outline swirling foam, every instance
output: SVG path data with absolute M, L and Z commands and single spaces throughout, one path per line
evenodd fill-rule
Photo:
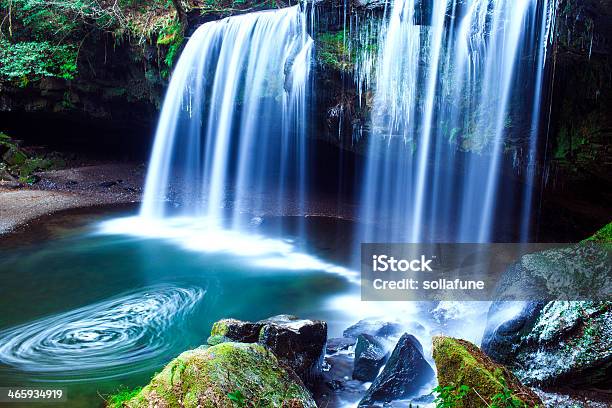
M 196 287 L 180 287 L 172 285 L 156 285 L 67 312 L 40 319 L 23 325 L 0 331 L 0 362 L 26 372 L 47 373 L 60 373 L 65 376 L 78 375 L 82 379 L 88 370 L 94 378 L 104 378 L 126 374 L 119 366 L 125 366 L 128 371 L 138 370 L 137 364 L 161 355 L 172 347 L 167 331 L 173 324 L 180 324 L 204 294 L 204 290 Z

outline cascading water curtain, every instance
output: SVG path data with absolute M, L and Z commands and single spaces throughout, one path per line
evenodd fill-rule
M 536 154 L 546 47 L 556 6 L 552 0 L 448 0 L 397 0 L 393 3 L 379 41 L 374 86 L 375 90 L 362 201 L 362 218 L 369 223 L 364 229 L 361 239 L 366 241 L 441 242 L 489 242 L 513 214 L 522 214 L 523 220 L 517 234 L 526 239 L 530 214 L 532 169 Z M 525 152 L 524 166 L 530 167 L 526 188 L 510 186 L 501 177 L 508 150 Z
M 298 202 L 291 205 L 302 210 L 306 180 L 305 169 L 306 106 L 307 88 L 311 61 L 312 39 L 307 35 L 305 13 L 297 6 L 279 10 L 247 14 L 204 24 L 192 35 L 175 68 L 161 113 L 146 182 L 141 216 L 157 219 L 175 216 L 197 217 L 228 228 L 239 229 L 248 223 L 250 217 L 241 215 L 245 209 L 251 214 L 266 210 L 281 210 L 285 203 L 280 192 L 292 188 L 292 194 Z

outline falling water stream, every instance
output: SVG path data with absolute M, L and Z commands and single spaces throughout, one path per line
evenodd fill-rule
M 202 217 L 218 222 L 229 214 L 232 228 L 241 228 L 240 210 L 245 207 L 253 214 L 268 205 L 282 208 L 285 203 L 281 193 L 273 203 L 265 203 L 257 196 L 270 187 L 281 189 L 291 183 L 298 198 L 302 197 L 305 180 L 305 133 L 307 122 L 305 117 L 307 82 L 309 77 L 312 40 L 306 32 L 306 19 L 299 6 L 273 11 L 247 14 L 202 25 L 191 37 L 174 71 L 162 110 L 146 180 L 141 216 L 153 219 L 176 215 Z
M 374 74 L 375 85 L 371 135 L 368 141 L 368 160 L 362 198 L 362 220 L 383 220 L 384 230 L 366 227 L 362 237 L 366 241 L 420 242 L 424 241 L 467 242 L 490 242 L 500 230 L 499 221 L 519 213 L 520 237 L 527 239 L 531 213 L 533 165 L 537 153 L 542 81 L 546 49 L 555 8 L 552 1 L 522 0 L 475 0 L 471 2 L 398 0 L 392 6 L 388 23 L 381 30 L 378 60 Z M 511 188 L 501 175 L 508 149 L 514 148 L 510 136 L 523 131 L 527 147 L 524 157 L 530 173 L 523 191 Z M 360 77 L 370 78 L 369 67 L 359 66 Z
M 187 249 L 208 252 L 227 252 L 250 258 L 258 265 L 299 268 L 320 268 L 337 271 L 337 267 L 298 251 L 303 233 L 302 221 L 289 238 L 281 225 L 272 235 L 263 236 L 257 232 L 263 214 L 302 215 L 304 210 L 308 163 L 306 136 L 308 124 L 307 109 L 313 41 L 307 33 L 307 16 L 302 5 L 278 10 L 250 13 L 204 24 L 192 35 L 175 68 L 162 109 L 146 180 L 143 201 L 139 216 L 111 221 L 103 226 L 103 231 L 167 239 Z

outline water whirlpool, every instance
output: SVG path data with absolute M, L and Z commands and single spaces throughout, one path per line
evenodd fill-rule
M 61 374 L 63 380 L 69 380 L 72 375 L 81 381 L 86 377 L 90 379 L 106 378 L 151 368 L 147 363 L 171 349 L 179 336 L 169 335 L 168 329 L 183 324 L 185 315 L 189 313 L 204 295 L 205 290 L 195 287 L 180 287 L 173 285 L 155 285 L 73 310 L 0 331 L 0 363 L 31 373 Z

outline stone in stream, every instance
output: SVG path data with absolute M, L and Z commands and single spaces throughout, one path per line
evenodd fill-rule
M 369 382 L 374 380 L 378 374 L 381 368 L 387 360 L 389 355 L 384 344 L 379 339 L 367 334 L 358 335 L 355 351 L 354 366 L 352 377 L 357 380 L 365 382 Z
M 210 336 L 207 341 L 210 346 L 230 341 L 245 343 L 259 343 L 265 346 L 273 352 L 281 363 L 291 368 L 306 384 L 311 385 L 321 376 L 322 365 L 327 337 L 327 325 L 324 321 L 304 319 L 289 315 L 279 315 L 253 323 L 234 319 L 223 319 L 213 324 Z
M 312 385 L 322 375 L 322 367 L 327 337 L 327 326 L 326 322 L 318 320 L 300 319 L 294 316 L 280 315 L 259 322 L 262 326 L 259 336 L 259 343 L 266 346 L 278 357 L 279 361 L 286 364 L 293 369 L 300 378 L 308 385 Z
M 120 395 L 108 399 L 107 407 L 145 408 L 152 407 L 183 407 L 187 408 L 208 407 L 234 407 L 237 400 L 245 402 L 257 402 L 263 406 L 306 408 L 316 408 L 316 404 L 307 390 L 291 369 L 284 367 L 270 351 L 261 345 L 230 342 L 207 348 L 199 348 L 184 352 L 172 361 L 158 374 L 154 376 L 151 382 L 127 401 Z
M 369 407 L 379 403 L 387 403 L 395 400 L 407 398 L 413 396 L 418 396 L 418 392 L 425 386 L 434 379 L 435 375 L 433 369 L 425 359 L 422 346 L 414 336 L 405 333 L 399 340 L 380 375 L 374 381 L 359 404 L 359 407 Z
M 612 302 L 576 301 L 553 301 L 534 309 L 530 308 L 528 303 L 524 310 L 537 312 L 527 320 L 524 319 L 526 312 L 502 324 L 496 330 L 491 330 L 489 322 L 483 343 L 483 351 L 496 361 L 507 364 L 524 383 L 543 385 L 565 384 L 577 389 L 586 388 L 610 389 L 612 382 L 610 374 L 612 370 L 612 349 L 609 342 L 612 337 Z M 510 341 L 514 341 L 511 348 L 506 348 Z M 524 320 L 523 324 L 515 323 Z
M 113 186 L 117 185 L 117 181 L 107 181 L 97 184 L 101 187 L 109 188 Z
M 258 341 L 259 337 L 259 333 L 263 325 L 263 324 L 259 322 L 255 323 L 243 321 L 235 319 L 223 319 L 214 323 L 211 332 L 211 337 L 221 336 L 236 342 L 249 343 L 254 343 Z
M 327 354 L 334 354 L 340 351 L 345 350 L 352 346 L 356 344 L 357 340 L 351 337 L 344 337 L 340 338 L 332 338 L 327 340 L 326 350 Z
M 522 384 L 505 366 L 495 363 L 477 347 L 468 341 L 442 336 L 436 336 L 433 340 L 433 357 L 436 362 L 438 383 L 442 387 L 452 387 L 467 386 L 467 392 L 461 400 L 461 407 L 466 408 L 480 408 L 484 406 L 492 406 L 495 402 L 494 397 L 509 393 L 513 399 L 521 402 L 515 405 L 528 407 L 543 406 L 542 401 L 532 390 Z

